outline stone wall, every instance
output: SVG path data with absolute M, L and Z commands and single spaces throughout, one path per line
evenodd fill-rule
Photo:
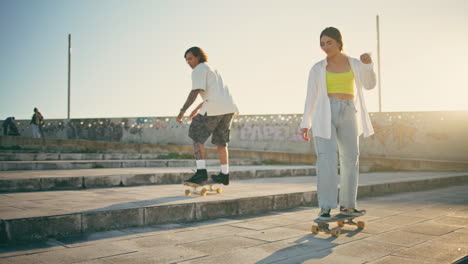
M 372 137 L 366 138 L 361 137 L 361 156 L 371 156 L 445 160 L 468 161 L 468 111 L 452 111 L 450 112 L 409 112 L 371 113 L 371 118 L 376 132 Z M 189 124 L 177 124 L 174 117 L 141 117 L 139 118 L 111 118 L 56 120 L 46 120 L 42 128 L 46 137 L 64 139 L 80 139 L 134 143 L 145 143 L 163 145 L 191 145 L 191 141 L 187 136 Z M 313 144 L 305 142 L 301 139 L 299 127 L 302 115 L 240 115 L 233 121 L 230 147 L 239 149 L 273 151 L 300 153 L 314 152 Z M 31 131 L 29 120 L 17 120 L 17 125 L 22 136 L 31 137 Z

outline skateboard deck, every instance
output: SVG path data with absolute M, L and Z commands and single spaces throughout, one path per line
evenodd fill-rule
M 344 225 L 353 225 L 358 227 L 358 229 L 364 229 L 366 224 L 362 221 L 354 222 L 353 220 L 366 214 L 366 210 L 363 210 L 363 214 L 356 216 L 352 216 L 340 214 L 333 215 L 330 219 L 324 220 L 317 218 L 313 220 L 318 225 L 313 225 L 311 229 L 312 233 L 317 234 L 321 231 L 323 232 L 330 233 L 332 236 L 337 237 L 341 234 L 341 230 Z M 331 222 L 336 222 L 338 226 L 334 228 L 330 229 L 329 224 L 327 224 Z
M 185 190 L 185 194 L 186 196 L 190 196 L 192 194 L 199 194 L 202 196 L 206 196 L 208 192 L 215 192 L 220 195 L 223 191 L 221 187 L 215 188 L 212 186 L 222 184 L 211 180 L 203 184 L 198 184 L 186 182 L 183 183 L 183 185 L 191 187 L 191 189 L 187 189 Z M 198 188 L 202 188 L 199 191 Z M 208 186 L 208 188 L 206 187 L 204 186 Z

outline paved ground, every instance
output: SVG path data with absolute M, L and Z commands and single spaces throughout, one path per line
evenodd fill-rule
M 353 227 L 345 227 L 340 237 L 335 238 L 323 233 L 315 235 L 310 232 L 311 219 L 316 217 L 318 208 L 299 208 L 295 210 L 283 211 L 233 218 L 225 218 L 188 224 L 173 224 L 112 231 L 71 238 L 56 240 L 19 246 L 0 247 L 0 263 L 72 263 L 95 264 L 124 263 L 311 263 L 364 263 L 379 264 L 394 263 L 403 264 L 450 263 L 468 254 L 468 185 L 453 187 L 423 192 L 407 193 L 360 200 L 358 207 L 368 209 L 368 214 L 360 219 L 367 221 L 365 230 L 357 230 Z

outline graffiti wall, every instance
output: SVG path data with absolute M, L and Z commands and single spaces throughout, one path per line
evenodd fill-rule
M 468 161 L 468 111 L 452 111 L 450 112 L 408 112 L 386 113 L 372 113 L 371 118 L 374 126 L 375 134 L 371 137 L 362 141 L 361 150 L 365 155 L 372 156 L 421 158 L 444 160 L 453 160 Z
M 360 137 L 361 156 L 376 156 L 387 157 L 439 159 L 468 161 L 468 111 L 454 111 L 452 112 L 413 112 L 371 113 L 375 134 L 368 138 Z M 187 137 L 190 120 L 183 124 L 175 123 L 175 117 L 141 117 L 137 118 L 113 118 L 58 120 L 46 120 L 41 128 L 45 137 L 68 139 L 80 139 L 137 143 L 147 143 L 163 145 L 192 145 L 191 140 Z M 309 143 L 302 140 L 299 127 L 303 115 L 297 114 L 289 115 L 242 115 L 233 120 L 231 131 L 231 148 L 301 153 L 314 152 L 313 143 Z M 21 136 L 31 137 L 32 133 L 28 120 L 15 120 Z M 209 138 L 207 145 L 211 146 Z

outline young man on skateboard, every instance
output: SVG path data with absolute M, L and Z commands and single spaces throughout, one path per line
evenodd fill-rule
M 227 147 L 230 137 L 230 129 L 233 118 L 238 112 L 238 108 L 233 99 L 219 72 L 207 64 L 208 57 L 204 51 L 198 47 L 192 47 L 185 52 L 184 57 L 189 66 L 193 69 L 192 74 L 192 89 L 188 96 L 186 101 L 176 119 L 176 122 L 183 123 L 182 119 L 186 111 L 193 103 L 199 94 L 204 101 L 194 109 L 190 115 L 192 122 L 189 129 L 189 137 L 193 140 L 194 154 L 196 161 L 197 171 L 191 178 L 185 181 L 185 183 L 198 185 L 208 182 L 208 177 L 206 168 L 205 153 L 205 148 L 204 144 L 209 137 L 212 136 L 212 143 L 217 146 L 218 153 L 221 164 L 221 172 L 217 175 L 211 175 L 213 181 L 227 185 L 229 184 L 228 148 Z

